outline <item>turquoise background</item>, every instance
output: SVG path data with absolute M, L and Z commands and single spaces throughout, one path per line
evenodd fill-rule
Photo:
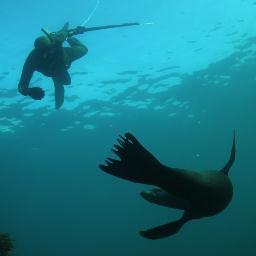
M 0 3 L 1 40 L 0 83 L 0 154 L 1 158 L 0 179 L 0 233 L 9 232 L 16 241 L 13 255 L 40 256 L 65 255 L 119 255 L 165 255 L 179 256 L 188 255 L 207 256 L 224 255 L 255 255 L 255 218 L 256 214 L 255 171 L 256 120 L 255 113 L 256 78 L 255 15 L 256 1 L 228 0 L 223 1 L 201 0 L 190 1 L 150 0 L 130 1 L 102 0 L 86 27 L 127 22 L 151 22 L 155 24 L 93 32 L 77 36 L 89 49 L 87 56 L 75 62 L 71 67 L 72 85 L 66 87 L 65 105 L 58 112 L 54 108 L 53 87 L 50 79 L 35 72 L 31 83 L 46 90 L 46 97 L 38 103 L 17 93 L 17 86 L 23 64 L 33 45 L 34 39 L 42 34 L 40 29 L 44 27 L 56 32 L 67 20 L 74 28 L 85 20 L 96 5 L 97 0 L 49 1 L 6 1 Z M 148 241 L 139 236 L 138 231 L 155 225 L 159 225 L 179 217 L 181 212 L 152 205 L 140 198 L 139 192 L 149 187 L 117 179 L 102 172 L 97 166 L 113 153 L 109 151 L 118 135 L 131 131 L 162 163 L 175 167 L 201 170 L 222 168 L 229 157 L 233 130 L 237 131 L 237 159 L 230 173 L 234 188 L 234 198 L 228 208 L 220 215 L 190 222 L 175 236 L 157 241 Z

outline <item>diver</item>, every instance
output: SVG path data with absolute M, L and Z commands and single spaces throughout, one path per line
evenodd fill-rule
M 72 36 L 84 33 L 84 27 L 78 27 L 69 31 L 67 22 L 60 31 L 52 33 L 47 33 L 46 30 L 42 30 L 47 36 L 41 36 L 36 39 L 34 43 L 34 48 L 28 56 L 24 64 L 20 80 L 18 85 L 18 89 L 21 94 L 25 96 L 29 96 L 35 100 L 41 100 L 45 94 L 43 89 L 39 87 L 28 87 L 34 71 L 38 71 L 44 75 L 52 78 L 55 90 L 55 108 L 59 109 L 62 105 L 64 101 L 64 85 L 71 85 L 71 78 L 68 72 L 72 62 L 86 55 L 88 51 L 87 47 L 77 39 Z M 63 47 L 64 41 L 68 41 L 69 47 Z

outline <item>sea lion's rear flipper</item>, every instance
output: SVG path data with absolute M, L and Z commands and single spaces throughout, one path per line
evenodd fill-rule
M 187 202 L 187 201 L 177 197 L 167 192 L 162 189 L 156 188 L 153 189 L 149 191 L 145 191 L 141 192 L 141 196 L 148 202 L 163 206 L 171 208 L 185 210 L 189 208 L 189 202 Z
M 181 227 L 189 220 L 182 217 L 182 218 L 176 221 L 174 221 L 164 225 L 156 227 L 155 228 L 144 231 L 140 231 L 140 234 L 145 238 L 153 240 L 159 239 L 171 236 L 176 234 L 181 228 Z
M 235 160 L 236 154 L 236 140 L 235 131 L 234 133 L 233 142 L 231 151 L 230 158 L 226 165 L 225 164 L 224 168 L 221 169 L 221 172 L 225 173 L 227 175 Z
M 149 151 L 145 149 L 133 135 L 127 132 L 123 138 L 117 139 L 119 145 L 114 145 L 114 149 L 111 150 L 120 157 L 120 160 L 113 159 L 109 158 L 105 161 L 107 165 L 101 165 L 99 166 L 103 171 L 123 179 L 129 180 L 133 182 L 146 184 L 151 185 L 158 185 L 159 174 L 161 174 L 162 165 Z

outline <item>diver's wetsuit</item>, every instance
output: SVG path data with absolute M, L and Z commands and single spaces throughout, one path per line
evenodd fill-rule
M 64 89 L 63 85 L 67 85 L 71 84 L 71 80 L 68 70 L 74 60 L 78 59 L 84 56 L 88 51 L 87 47 L 75 38 L 72 37 L 67 39 L 68 44 L 69 43 L 70 47 L 62 47 L 62 44 L 53 45 L 46 51 L 41 51 L 37 49 L 32 50 L 25 62 L 23 68 L 20 80 L 18 86 L 19 90 L 21 94 L 26 95 L 28 90 L 30 81 L 32 77 L 34 71 L 38 71 L 44 75 L 52 78 L 54 83 L 55 89 L 55 104 L 57 109 L 62 105 L 64 98 Z

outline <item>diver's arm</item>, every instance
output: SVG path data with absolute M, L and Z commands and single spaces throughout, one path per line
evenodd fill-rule
M 21 94 L 25 96 L 29 95 L 28 94 L 29 84 L 32 77 L 34 70 L 35 72 L 34 65 L 33 56 L 33 52 L 31 52 L 27 58 L 24 64 L 22 71 L 21 77 L 18 85 L 18 89 Z
M 73 37 L 71 37 L 67 39 L 68 44 L 69 42 L 70 47 L 66 47 L 65 50 L 67 52 L 70 63 L 71 62 L 82 57 L 87 54 L 88 50 L 86 46 L 77 39 Z

